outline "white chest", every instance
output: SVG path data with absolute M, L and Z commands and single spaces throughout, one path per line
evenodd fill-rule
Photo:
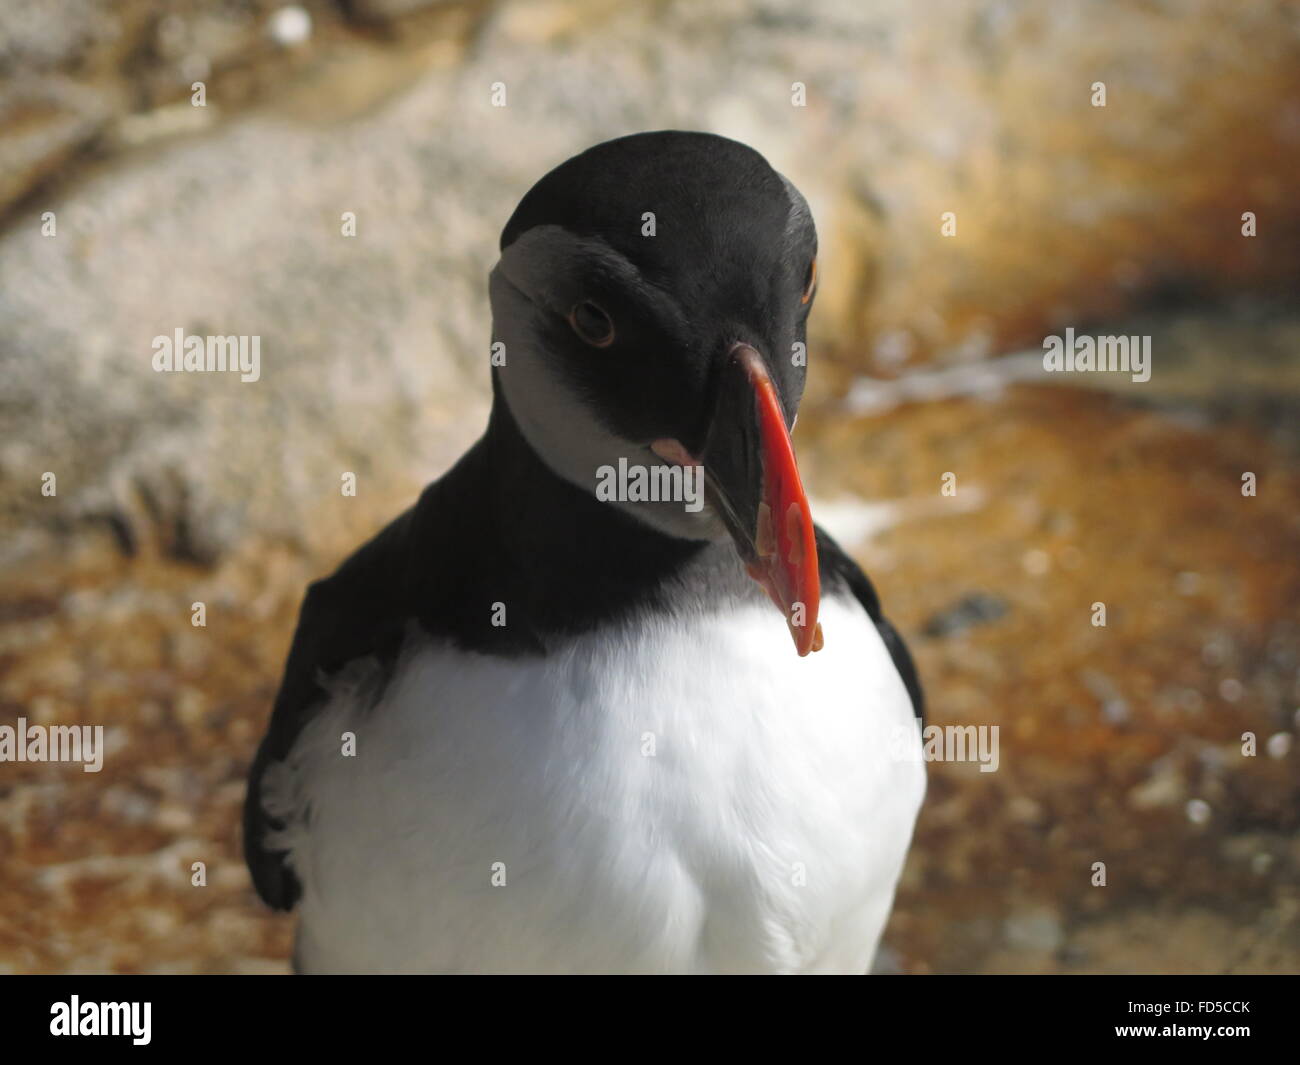
M 298 961 L 308 971 L 866 971 L 889 908 L 925 785 L 919 761 L 899 757 L 899 736 L 917 744 L 909 698 L 874 627 L 856 604 L 823 606 L 824 651 L 799 660 L 779 617 L 766 605 L 741 613 L 643 621 L 617 632 L 581 638 L 545 659 L 504 661 L 428 644 L 407 651 L 380 704 L 369 710 L 344 686 L 300 737 L 290 761 L 268 776 L 268 804 L 293 818 L 282 837 L 303 885 Z M 355 733 L 355 755 L 344 754 L 347 732 Z

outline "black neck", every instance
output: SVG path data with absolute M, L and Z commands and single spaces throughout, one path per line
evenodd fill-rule
M 551 471 L 527 442 L 498 390 L 486 432 L 461 463 L 427 497 L 427 519 L 447 534 L 449 524 L 457 527 L 453 535 L 433 538 L 450 549 L 443 560 L 430 559 L 439 583 L 456 587 L 461 600 L 474 605 L 457 627 L 474 634 L 469 643 L 502 650 L 512 647 L 544 648 L 547 636 L 578 632 L 661 599 L 665 582 L 708 545 L 704 542 L 677 539 L 657 531 Z M 490 603 L 505 603 L 507 620 L 505 627 L 490 627 Z M 449 604 L 446 595 L 437 595 L 444 609 Z

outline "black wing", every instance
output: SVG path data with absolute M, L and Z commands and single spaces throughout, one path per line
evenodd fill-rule
M 271 722 L 250 770 L 243 817 L 245 858 L 258 893 L 272 908 L 290 910 L 301 894 L 300 884 L 285 862 L 285 853 L 265 847 L 266 832 L 284 827 L 268 816 L 261 805 L 261 782 L 268 765 L 286 758 L 299 733 L 327 696 L 319 681 L 356 659 L 375 654 L 381 661 L 394 659 L 404 634 L 406 583 L 401 579 L 408 563 L 412 528 L 416 510 L 410 509 L 345 561 L 333 575 L 310 585 L 304 599 L 281 686 L 274 704 Z
M 899 633 L 882 612 L 878 596 L 869 579 L 853 559 L 820 527 L 816 527 L 816 540 L 823 583 L 829 575 L 843 580 L 874 622 L 907 689 L 917 718 L 924 724 L 924 696 L 912 657 Z
M 266 846 L 266 833 L 282 828 L 262 807 L 262 783 L 267 767 L 286 758 L 300 733 L 328 697 L 320 682 L 356 660 L 374 656 L 384 668 L 392 666 L 412 625 L 477 652 L 508 655 L 538 654 L 542 646 L 527 606 L 530 574 L 519 571 L 498 549 L 497 530 L 501 523 L 482 487 L 493 483 L 492 456 L 483 437 L 442 477 L 427 487 L 416 504 L 348 558 L 332 576 L 309 585 L 268 729 L 250 770 L 243 817 L 245 857 L 259 895 L 275 909 L 291 909 L 301 894 L 301 885 L 286 864 L 285 853 Z M 516 603 L 509 628 L 493 625 L 490 606 L 496 599 Z M 523 488 L 512 482 L 502 491 L 519 500 L 526 493 L 529 473 L 523 472 Z
M 411 626 L 475 652 L 513 657 L 543 653 L 547 633 L 570 631 L 573 617 L 592 623 L 641 601 L 693 546 L 676 546 L 577 487 L 554 478 L 526 446 L 508 417 L 495 408 L 488 432 L 448 473 L 425 489 L 418 503 L 355 553 L 332 576 L 309 586 L 267 733 L 252 764 L 244 811 L 244 854 L 259 895 L 274 908 L 291 909 L 302 891 L 282 852 L 267 847 L 267 832 L 281 828 L 262 808 L 262 783 L 267 767 L 286 758 L 300 733 L 328 696 L 320 681 L 358 659 L 374 655 L 383 665 L 392 665 Z M 648 574 L 623 565 L 622 548 L 636 535 L 644 538 L 637 549 L 654 562 Z M 510 626 L 494 625 L 491 606 L 496 601 L 511 603 Z M 555 521 L 532 520 L 549 511 Z

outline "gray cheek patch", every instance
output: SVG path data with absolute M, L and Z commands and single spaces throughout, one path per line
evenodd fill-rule
M 526 232 L 505 250 L 493 274 L 493 278 L 499 273 L 532 302 L 557 314 L 563 314 L 579 299 L 573 266 L 581 252 L 578 238 L 559 227 L 542 226 Z
M 559 476 L 596 498 L 602 468 L 619 467 L 620 463 L 647 466 L 663 465 L 663 460 L 647 446 L 623 438 L 606 427 L 586 399 L 578 394 L 557 364 L 557 356 L 547 351 L 542 340 L 544 316 L 563 313 L 554 304 L 581 299 L 574 266 L 576 255 L 591 255 L 596 247 L 611 251 L 599 241 L 585 241 L 557 227 L 547 226 L 531 229 L 508 247 L 488 280 L 493 316 L 493 341 L 504 344 L 504 364 L 496 369 L 502 395 L 526 440 L 546 465 Z M 643 502 L 608 502 L 669 535 L 691 539 L 715 539 L 725 531 L 709 507 L 688 511 L 681 501 Z
M 625 257 L 599 238 L 578 236 L 559 226 L 543 225 L 529 229 L 504 250 L 497 268 L 509 282 L 536 304 L 562 316 L 590 293 L 584 290 L 583 278 L 596 274 L 605 274 L 612 283 L 633 291 L 642 287 L 639 271 Z

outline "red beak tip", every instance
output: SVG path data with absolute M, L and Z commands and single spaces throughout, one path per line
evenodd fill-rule
M 737 354 L 753 388 L 759 432 L 763 475 L 762 499 L 758 506 L 753 545 L 755 557 L 747 566 L 750 576 L 761 584 L 785 618 L 800 658 L 821 649 L 824 642 L 818 617 L 820 583 L 814 526 L 776 389 L 756 350 L 742 345 Z M 798 625 L 792 616 L 798 607 Z
M 797 655 L 802 658 L 822 650 L 824 646 L 824 636 L 821 624 L 817 622 L 810 632 L 806 627 L 798 627 L 789 623 L 790 631 L 795 643 Z

